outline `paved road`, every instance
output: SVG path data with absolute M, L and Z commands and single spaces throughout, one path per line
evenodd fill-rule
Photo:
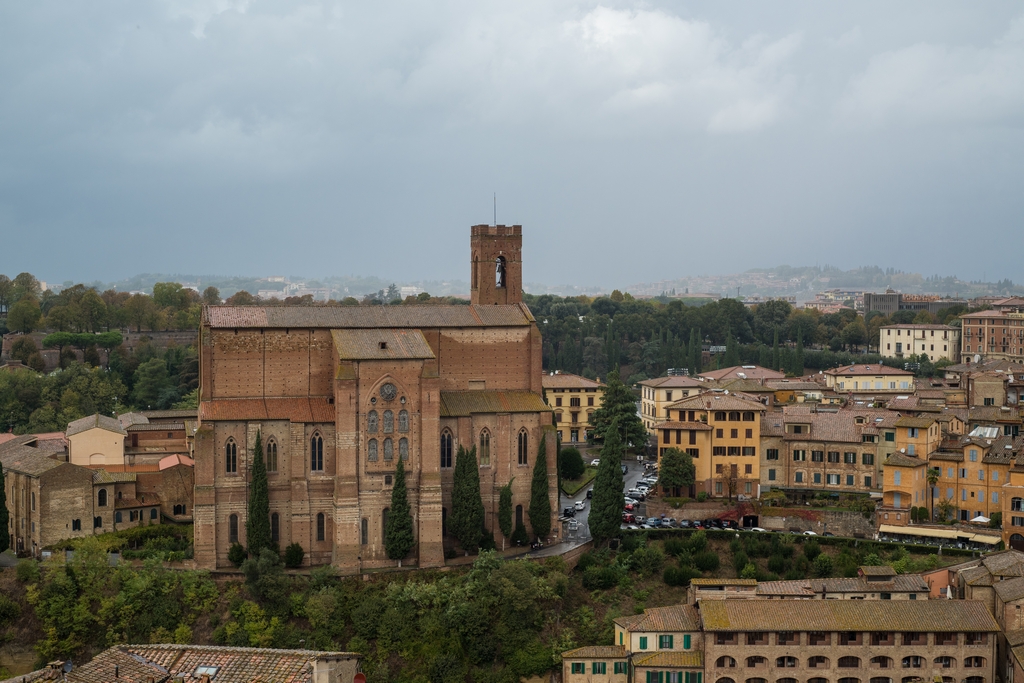
M 559 514 L 566 507 L 572 506 L 577 501 L 583 501 L 585 505 L 584 511 L 577 511 L 574 519 L 582 526 L 586 527 L 590 509 L 590 500 L 586 498 L 586 492 L 589 487 L 585 487 L 574 497 L 570 497 L 560 492 L 560 497 Z M 624 491 L 634 487 L 635 485 L 644 475 L 643 463 L 638 463 L 635 459 L 623 462 L 627 465 L 627 472 L 624 478 Z M 643 504 L 641 504 L 641 510 L 643 510 Z

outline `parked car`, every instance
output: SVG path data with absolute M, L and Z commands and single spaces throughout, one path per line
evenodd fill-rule
M 690 528 L 691 524 L 690 520 L 680 520 L 679 523 L 679 527 L 682 528 Z
M 753 527 L 749 529 L 749 531 L 763 533 L 767 531 L 763 528 L 759 527 Z
M 664 526 L 671 528 L 676 528 L 678 525 L 677 521 L 673 518 L 669 517 L 670 518 L 663 518 L 662 522 Z
M 562 513 L 564 517 L 575 517 L 575 508 L 571 507 L 564 508 Z
M 585 502 L 583 501 L 578 501 L 574 503 L 574 509 L 577 511 L 581 511 L 585 509 Z
M 623 475 L 627 474 L 628 469 L 626 465 L 624 464 L 622 465 L 621 466 L 621 471 Z
M 815 532 L 810 530 L 803 531 L 803 535 L 808 536 L 815 536 L 819 535 Z
M 628 496 L 637 500 L 643 500 L 646 492 L 640 489 L 636 488 L 632 488 L 627 491 Z
M 634 504 L 634 505 L 639 502 L 638 500 L 628 496 L 624 497 L 624 504 Z
M 630 513 L 623 513 L 622 518 L 622 522 L 625 524 L 634 524 L 636 520 L 635 516 Z
M 624 510 L 632 512 L 636 510 L 637 504 L 633 503 L 626 503 L 624 506 Z
M 587 490 L 586 497 L 588 499 L 592 499 L 593 497 L 593 488 L 591 488 Z
M 591 461 L 590 465 L 593 467 L 598 467 L 600 464 L 600 458 L 596 458 Z

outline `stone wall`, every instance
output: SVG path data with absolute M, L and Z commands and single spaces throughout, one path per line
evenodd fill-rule
M 873 519 L 865 518 L 864 513 L 851 511 L 774 509 L 762 508 L 759 525 L 768 530 L 790 531 L 813 531 L 820 535 L 826 532 L 839 536 L 873 538 L 876 530 Z

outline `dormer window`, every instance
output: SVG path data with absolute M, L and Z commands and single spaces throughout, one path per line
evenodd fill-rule
M 387 350 L 387 343 L 388 342 L 382 341 L 380 342 L 379 343 L 379 349 L 382 350 Z

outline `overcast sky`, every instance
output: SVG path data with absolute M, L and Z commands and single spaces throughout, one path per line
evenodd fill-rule
M 557 0 L 314 3 L 216 0 L 95 2 L 8 2 L 0 5 L 0 273 L 33 272 L 43 280 L 111 280 L 142 272 L 233 274 L 374 275 L 396 280 L 468 278 L 469 225 L 492 221 L 492 192 L 498 192 L 498 222 L 523 224 L 526 281 L 610 286 L 773 265 L 875 265 L 971 278 L 1021 278 L 1024 196 L 1024 6 L 1019 2 L 561 2 Z

